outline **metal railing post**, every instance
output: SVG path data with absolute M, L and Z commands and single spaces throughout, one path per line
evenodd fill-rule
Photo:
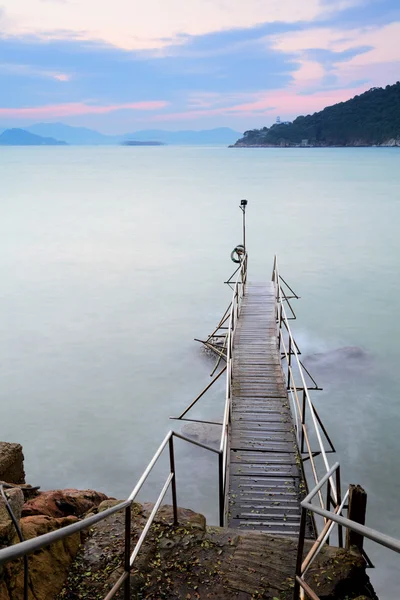
M 224 518 L 225 498 L 224 487 L 223 466 L 223 451 L 219 453 L 218 457 L 219 473 L 219 515 L 220 527 L 224 527 Z
M 330 511 L 331 501 L 331 483 L 330 479 L 328 479 L 327 484 L 327 489 L 326 502 L 325 509 L 328 511 Z M 327 545 L 330 545 L 330 540 L 329 535 L 326 540 Z M 326 518 L 325 521 L 326 522 L 327 522 Z
M 302 412 L 302 419 L 301 438 L 301 453 L 304 453 L 304 427 L 305 423 L 306 403 L 306 393 L 305 389 L 303 389 L 303 393 Z
M 131 504 L 125 508 L 125 538 L 124 561 L 124 569 L 126 576 L 124 583 L 124 600 L 131 600 L 130 585 L 130 570 L 131 538 Z
M 339 465 L 336 471 L 336 484 L 337 502 L 337 506 L 340 506 L 342 501 L 341 494 L 341 482 L 340 469 L 340 465 Z M 338 544 L 340 548 L 343 548 L 343 527 L 340 525 L 338 525 Z
M 289 390 L 291 386 L 291 358 L 292 348 L 291 341 L 291 337 L 289 337 L 288 357 L 287 361 L 288 361 L 287 380 L 287 389 Z
M 306 523 L 307 513 L 306 509 L 302 508 L 301 517 L 299 536 L 298 545 L 298 550 L 296 563 L 295 580 L 293 595 L 293 600 L 298 600 L 299 597 L 300 585 L 297 580 L 297 576 L 301 579 L 302 569 L 302 565 L 305 537 Z
M 174 455 L 173 434 L 169 440 L 169 446 L 170 466 L 170 470 L 173 475 L 171 482 L 171 488 L 173 508 L 174 526 L 178 524 L 177 498 L 176 487 L 176 477 L 175 464 Z

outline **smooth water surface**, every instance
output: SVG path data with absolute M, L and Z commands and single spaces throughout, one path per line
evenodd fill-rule
M 230 300 L 230 290 L 221 283 L 231 274 L 230 250 L 241 241 L 240 198 L 249 199 L 247 239 L 252 280 L 270 278 L 274 252 L 279 256 L 281 273 L 303 299 L 295 302 L 298 318 L 293 327 L 304 355 L 323 354 L 310 361 L 324 391 L 314 393 L 315 402 L 336 444 L 345 482 L 361 483 L 368 491 L 368 525 L 400 538 L 400 433 L 400 352 L 398 319 L 399 293 L 400 149 L 252 149 L 153 147 L 39 148 L 0 148 L 0 390 L 2 405 L 0 439 L 21 442 L 25 449 L 27 481 L 42 488 L 91 487 L 123 499 L 129 492 L 169 428 L 178 426 L 167 417 L 179 414 L 208 382 L 214 363 L 192 339 L 211 332 Z M 215 455 L 177 442 L 178 491 L 180 504 L 206 513 L 211 523 L 216 521 L 217 469 Z M 367 549 L 378 568 L 371 575 L 381 599 L 398 599 L 398 557 L 369 543 Z M 223 377 L 191 413 L 193 418 L 221 419 L 224 394 Z M 141 497 L 151 501 L 158 494 L 167 472 L 165 462 L 160 464 Z M 362 350 L 350 360 L 341 348 L 350 346 Z

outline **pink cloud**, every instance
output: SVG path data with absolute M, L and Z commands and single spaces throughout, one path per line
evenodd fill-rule
M 54 117 L 65 117 L 89 114 L 105 114 L 121 110 L 128 110 L 149 111 L 161 109 L 169 104 L 165 101 L 142 101 L 142 102 L 118 104 L 102 106 L 100 105 L 93 105 L 82 103 L 71 103 L 55 105 L 48 105 L 36 107 L 16 108 L 0 108 L 0 116 L 14 118 L 36 118 L 41 117 L 45 118 Z
M 269 117 L 279 115 L 294 115 L 309 114 L 321 110 L 327 106 L 350 99 L 355 95 L 365 91 L 366 87 L 358 87 L 347 89 L 320 91 L 313 94 L 301 94 L 299 88 L 294 85 L 286 89 L 272 91 L 253 94 L 248 102 L 226 106 L 216 106 L 212 108 L 197 109 L 176 113 L 168 113 L 152 117 L 151 121 L 184 121 L 203 117 L 232 115 L 246 117 L 262 116 Z
M 69 75 L 61 73 L 62 74 L 54 74 L 53 77 L 55 79 L 62 82 L 66 82 L 70 81 L 71 77 Z

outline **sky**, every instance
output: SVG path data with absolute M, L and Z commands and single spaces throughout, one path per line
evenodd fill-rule
M 57 122 L 94 128 L 105 133 L 121 133 L 143 129 L 202 129 L 216 127 L 231 127 L 239 131 L 271 125 L 278 116 L 284 121 L 320 110 L 326 106 L 348 99 L 370 88 L 395 83 L 400 77 L 400 0 L 0 0 L 0 127 L 25 126 L 40 122 Z

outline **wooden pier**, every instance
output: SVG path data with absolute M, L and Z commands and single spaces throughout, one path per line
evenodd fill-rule
M 293 420 L 289 405 L 288 395 L 282 369 L 277 337 L 276 312 L 276 290 L 273 282 L 246 284 L 240 313 L 233 339 L 232 362 L 232 398 L 231 421 L 229 429 L 229 450 L 228 525 L 232 527 L 268 532 L 272 534 L 294 536 L 299 534 L 301 513 L 300 504 L 300 492 L 304 485 L 303 475 L 299 458 Z

